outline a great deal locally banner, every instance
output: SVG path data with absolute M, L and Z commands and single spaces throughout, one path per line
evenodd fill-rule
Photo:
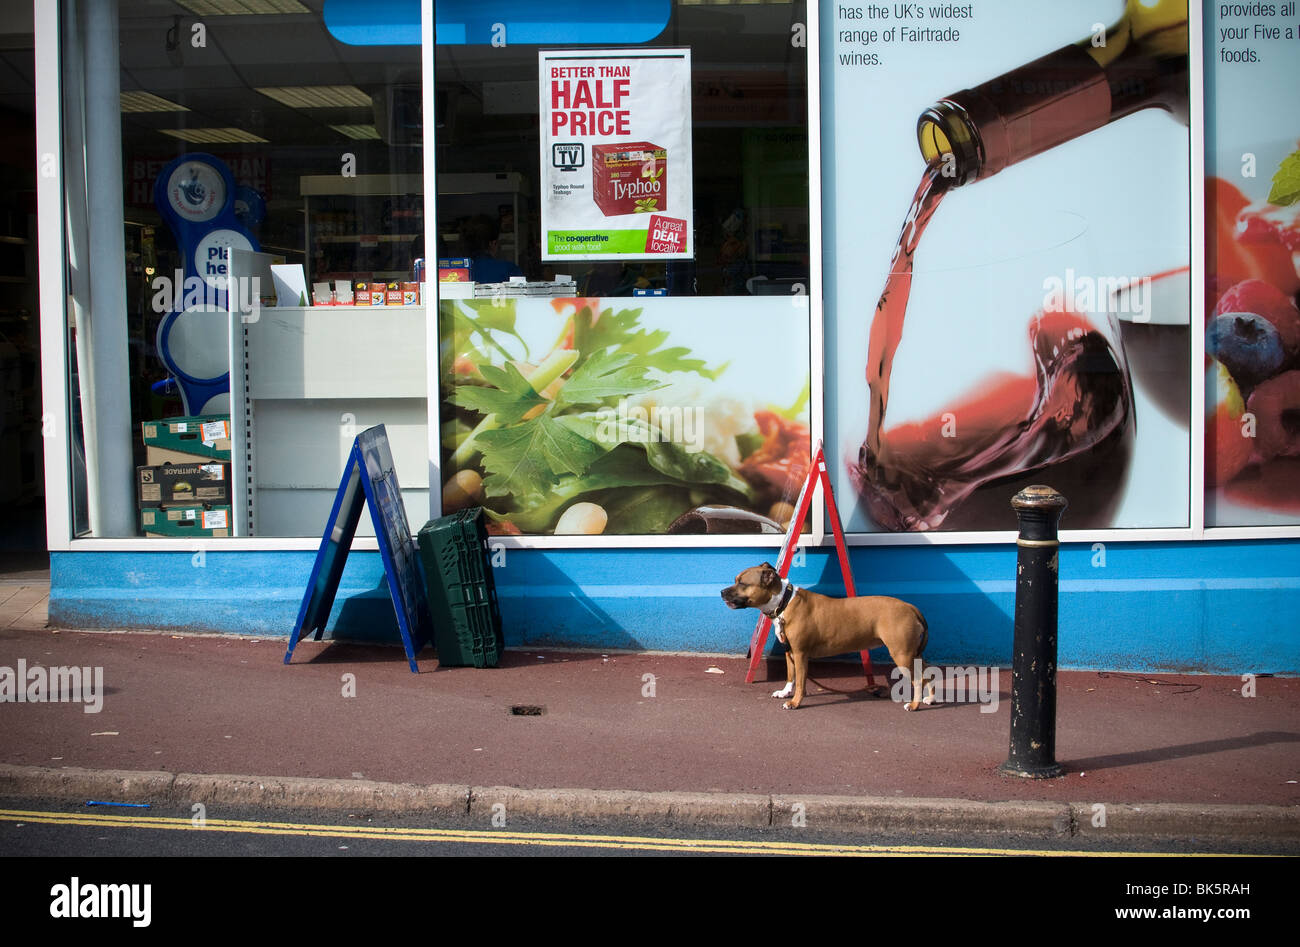
M 539 51 L 543 260 L 692 259 L 692 223 L 691 74 L 689 48 Z

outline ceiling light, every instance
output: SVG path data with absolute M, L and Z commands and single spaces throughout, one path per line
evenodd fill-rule
M 190 143 L 201 144 L 228 143 L 269 143 L 267 139 L 252 134 L 238 128 L 185 128 L 183 129 L 159 129 L 161 133 L 171 136 Z
M 163 112 L 178 111 L 190 111 L 187 107 L 144 91 L 129 91 L 120 93 L 121 111 L 125 113 Z
M 290 107 L 302 109 L 317 108 L 371 107 L 372 103 L 371 95 L 354 86 L 342 85 L 337 86 L 267 87 L 256 88 L 256 91 Z
M 176 0 L 181 6 L 200 16 L 235 15 L 260 15 L 310 13 L 309 9 L 297 0 Z
M 358 140 L 379 140 L 381 137 L 374 125 L 329 125 L 330 128 L 351 139 Z

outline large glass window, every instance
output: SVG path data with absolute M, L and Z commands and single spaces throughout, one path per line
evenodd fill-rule
M 101 537 L 317 536 L 328 515 L 351 435 L 373 423 L 387 424 L 412 519 L 428 513 L 425 318 L 415 285 L 417 259 L 423 256 L 423 143 L 420 47 L 405 37 L 374 46 L 340 23 L 323 0 L 228 3 L 201 0 L 70 0 L 62 5 L 70 304 L 69 335 L 75 534 Z M 230 309 L 240 315 L 232 333 Z
M 435 71 L 443 509 L 483 504 L 499 534 L 560 535 L 778 532 L 787 526 L 809 459 L 811 258 L 806 7 L 803 3 L 710 4 L 688 3 L 566 4 L 593 10 L 571 23 L 530 24 L 520 4 L 439 5 Z

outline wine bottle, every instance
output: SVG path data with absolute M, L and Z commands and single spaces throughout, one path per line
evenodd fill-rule
M 941 161 L 954 187 L 990 176 L 1007 167 L 1144 108 L 1163 107 L 1186 125 L 1188 85 L 1188 0 L 1128 0 L 1120 21 L 1083 39 L 972 88 L 944 97 L 920 114 L 917 131 L 920 149 L 928 164 Z

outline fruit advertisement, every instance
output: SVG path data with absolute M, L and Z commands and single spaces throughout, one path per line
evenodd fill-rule
M 746 298 L 668 297 L 551 299 L 538 297 L 443 300 L 439 306 L 442 510 L 446 514 L 474 504 L 487 510 L 489 532 L 498 535 L 627 535 L 772 534 L 775 544 L 788 526 L 810 463 L 809 305 L 807 296 Z
M 1230 6 L 1206 5 L 1206 74 L 1205 227 L 1206 231 L 1205 342 L 1205 524 L 1211 526 L 1300 525 L 1300 281 L 1300 101 L 1281 91 L 1300 88 L 1299 22 L 1294 4 L 1256 3 Z
M 1010 498 L 1027 484 L 1049 484 L 1067 497 L 1063 529 L 1186 529 L 1192 526 L 1192 429 L 1191 326 L 1192 205 L 1188 6 L 1185 0 L 1007 0 L 995 3 L 821 5 L 822 168 L 825 260 L 826 446 L 844 526 L 853 533 L 961 533 L 1016 529 Z
M 539 65 L 542 252 L 544 260 L 691 259 L 693 255 L 691 84 L 690 49 L 631 48 L 602 50 L 539 50 Z

